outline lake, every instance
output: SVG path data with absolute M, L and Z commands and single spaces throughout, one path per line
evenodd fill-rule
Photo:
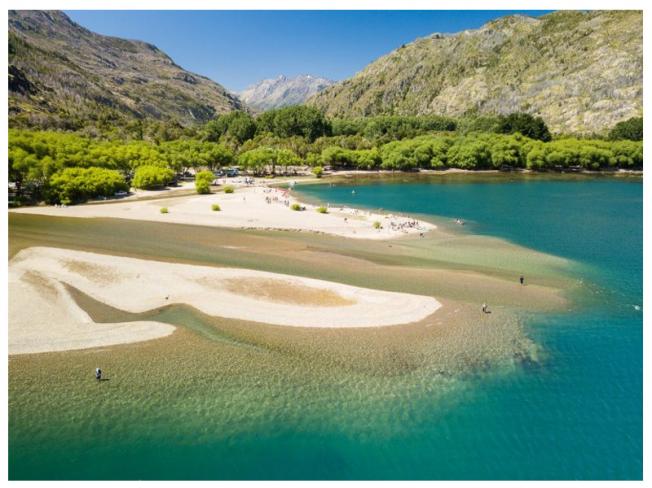
M 10 359 L 9 402 L 9 476 L 18 479 L 642 479 L 642 178 L 456 175 L 452 176 L 361 178 L 331 184 L 296 186 L 301 195 L 324 202 L 418 214 L 457 231 L 496 237 L 572 261 L 569 272 L 581 286 L 573 290 L 568 311 L 527 316 L 526 333 L 541 349 L 540 361 L 499 365 L 463 375 L 444 375 L 409 362 L 411 344 L 401 344 L 399 336 L 390 355 L 377 357 L 374 332 L 352 336 L 208 320 L 181 308 L 153 311 L 150 316 L 182 326 L 172 339 L 104 349 L 24 356 Z M 190 241 L 186 231 L 171 236 L 163 225 L 116 221 L 83 221 L 15 216 L 10 219 L 10 242 L 92 248 L 100 252 L 153 253 L 160 259 L 182 259 L 300 273 L 335 279 L 326 265 L 316 271 L 300 261 L 263 258 L 278 242 L 262 234 L 201 228 Z M 291 236 L 282 241 L 290 257 L 298 240 L 308 240 L 309 246 L 341 245 L 338 239 L 312 242 L 310 236 Z M 215 250 L 215 242 L 258 245 L 261 253 Z M 99 361 L 112 378 L 104 385 L 89 384 L 87 378 Z M 377 282 L 352 270 L 340 280 L 358 284 Z M 402 284 L 390 275 L 381 283 L 393 289 Z M 117 312 L 96 307 L 95 314 L 116 318 Z M 463 229 L 451 223 L 457 217 L 466 220 Z

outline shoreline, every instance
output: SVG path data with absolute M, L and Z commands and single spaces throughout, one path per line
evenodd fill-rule
M 228 194 L 221 191 L 205 195 L 190 195 L 178 196 L 173 193 L 153 199 L 137 199 L 85 204 L 64 207 L 54 206 L 23 207 L 9 210 L 9 212 L 65 217 L 88 218 L 113 218 L 242 229 L 281 230 L 320 233 L 355 239 L 390 239 L 412 235 L 422 235 L 437 228 L 435 224 L 414 218 L 387 213 L 372 212 L 368 210 L 342 206 L 316 205 L 302 201 L 289 191 L 270 186 L 243 186 L 236 186 L 234 193 Z M 220 206 L 220 211 L 211 210 L 215 204 Z M 291 210 L 295 204 L 300 206 L 300 211 Z M 161 214 L 162 207 L 168 208 L 168 213 Z M 319 207 L 326 207 L 325 213 L 318 212 Z

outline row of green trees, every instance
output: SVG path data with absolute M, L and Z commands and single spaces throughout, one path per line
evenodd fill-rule
M 620 141 L 611 141 L 584 139 L 563 139 L 545 142 L 525 137 L 519 134 L 511 135 L 484 133 L 475 133 L 462 136 L 443 134 L 417 137 L 388 143 L 377 148 L 365 149 L 350 149 L 334 146 L 324 149 L 320 155 L 320 164 L 338 168 L 399 170 L 459 168 L 466 169 L 526 168 L 536 170 L 572 168 L 576 167 L 591 170 L 614 168 L 624 168 L 628 169 L 643 168 L 643 147 L 642 142 L 624 140 Z
M 195 139 L 183 139 L 156 144 L 148 141 L 111 141 L 99 140 L 73 133 L 11 129 L 9 133 L 8 158 L 9 166 L 9 180 L 16 184 L 18 191 L 27 187 L 36 199 L 45 198 L 52 177 L 68 168 L 100 168 L 118 171 L 128 182 L 133 176 L 133 184 L 137 187 L 148 188 L 162 185 L 173 180 L 176 173 L 191 168 L 207 168 L 212 169 L 236 163 L 234 152 L 223 144 Z M 144 171 L 138 172 L 140 167 L 145 167 Z

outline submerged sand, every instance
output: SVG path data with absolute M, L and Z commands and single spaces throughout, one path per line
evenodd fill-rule
M 297 327 L 342 328 L 376 327 L 417 322 L 432 314 L 440 308 L 440 303 L 432 297 L 375 290 L 319 280 L 244 269 L 189 265 L 146 260 L 53 248 L 33 247 L 19 252 L 9 263 L 9 353 L 15 354 L 76 349 L 147 340 L 171 334 L 174 327 L 154 322 L 132 322 L 117 324 L 97 324 L 76 304 L 64 286 L 71 286 L 105 305 L 133 313 L 140 313 L 170 304 L 187 304 L 210 316 Z
M 254 229 L 308 231 L 360 239 L 387 239 L 424 233 L 437 227 L 433 224 L 408 217 L 377 213 L 345 207 L 328 207 L 328 213 L 317 213 L 317 206 L 299 202 L 291 193 L 279 189 L 259 186 L 255 187 L 241 187 L 231 194 L 220 193 L 148 200 L 135 200 L 101 204 L 78 205 L 66 207 L 43 206 L 14 209 L 10 212 L 66 217 L 93 218 L 114 218 L 219 227 Z M 290 206 L 297 203 L 305 210 L 295 212 Z M 213 204 L 219 204 L 221 211 L 212 211 Z M 159 211 L 166 206 L 168 213 L 163 214 Z

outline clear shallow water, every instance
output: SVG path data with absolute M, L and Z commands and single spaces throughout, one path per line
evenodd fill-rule
M 531 336 L 549 353 L 543 367 L 504 375 L 494 381 L 481 381 L 476 385 L 479 395 L 455 408 L 446 416 L 447 436 L 438 435 L 435 425 L 429 441 L 434 451 L 449 451 L 426 470 L 438 478 L 580 478 L 584 479 L 635 478 L 642 477 L 642 309 L 642 275 L 642 183 L 641 179 L 535 177 L 531 178 L 469 178 L 465 176 L 408 180 L 400 183 L 389 180 L 368 180 L 363 184 L 354 183 L 298 187 L 301 193 L 322 201 L 465 219 L 471 231 L 505 238 L 526 246 L 578 261 L 577 273 L 587 284 L 587 292 L 576 298 L 580 306 L 571 313 L 535 317 L 528 325 Z
M 172 349 L 146 344 L 104 352 L 80 352 L 21 359 L 10 365 L 10 478 L 177 479 L 479 479 L 640 478 L 642 474 L 642 315 L 632 307 L 642 301 L 642 185 L 640 180 L 594 179 L 489 179 L 465 177 L 400 181 L 355 186 L 355 197 L 348 186 L 302 187 L 307 195 L 327 201 L 466 219 L 471 231 L 494 235 L 579 261 L 576 271 L 588 284 L 571 313 L 533 317 L 527 331 L 546 351 L 541 363 L 527 363 L 457 380 L 411 369 L 409 364 L 389 364 L 391 372 L 401 367 L 401 374 L 328 363 L 297 350 L 283 351 L 284 338 L 269 337 L 262 357 L 255 348 L 231 346 L 229 340 L 210 341 L 205 334 L 182 333 Z M 99 388 L 89 388 L 85 380 L 100 359 L 113 378 Z M 189 331 L 205 331 L 202 324 L 185 323 Z

